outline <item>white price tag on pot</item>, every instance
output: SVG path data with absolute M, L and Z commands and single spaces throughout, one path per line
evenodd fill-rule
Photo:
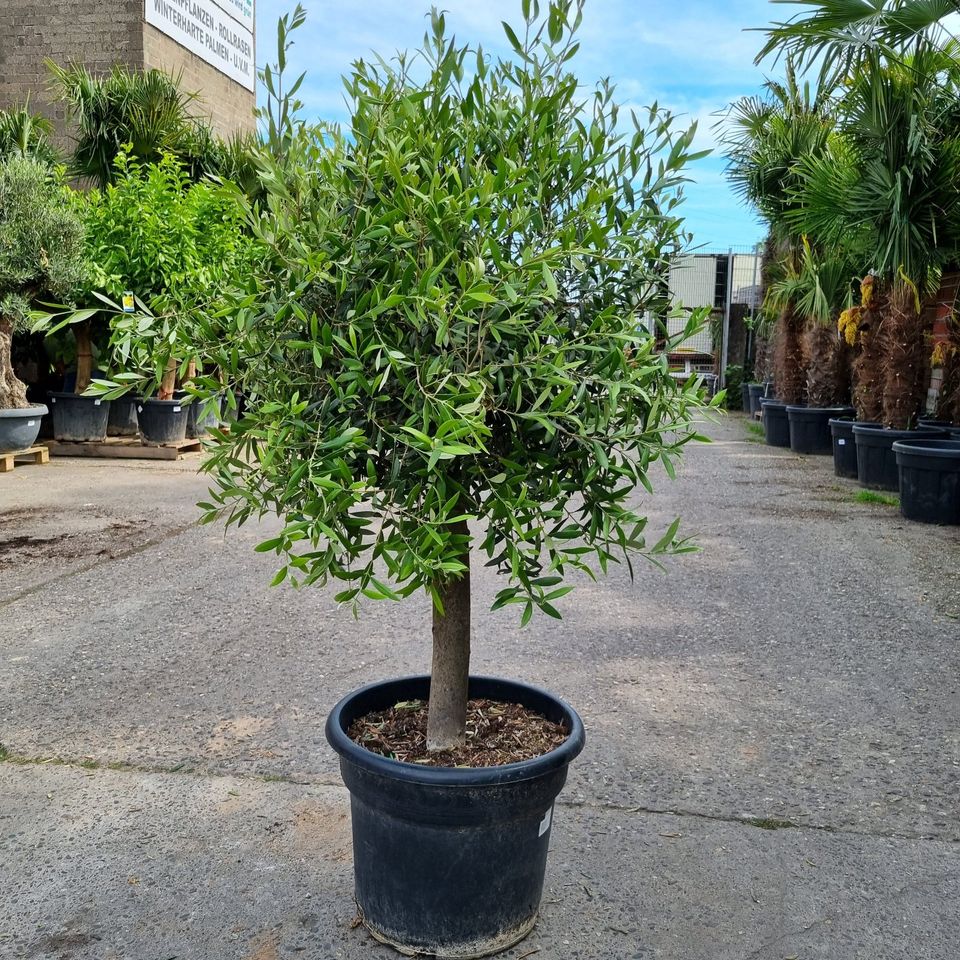
M 553 807 L 551 807 L 546 813 L 540 823 L 538 837 L 542 837 L 549 829 L 551 824 Z
M 100 406 L 101 404 L 101 399 L 97 398 L 99 399 L 95 399 L 94 404 L 95 402 L 95 406 Z
M 181 412 L 181 407 L 176 405 L 173 409 L 173 413 L 177 413 Z
M 26 425 L 28 428 L 33 427 L 36 425 L 36 421 L 32 420 L 29 420 Z
M 838 446 L 842 446 L 846 445 L 846 440 L 843 438 L 838 438 Z

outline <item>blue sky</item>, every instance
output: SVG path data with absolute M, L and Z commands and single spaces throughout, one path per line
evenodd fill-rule
M 655 100 L 687 118 L 699 120 L 698 144 L 703 148 L 715 146 L 714 114 L 734 98 L 758 91 L 765 71 L 752 65 L 753 57 L 761 42 L 760 34 L 745 31 L 788 16 L 790 8 L 760 0 L 587 0 L 581 33 L 582 45 L 573 67 L 586 84 L 607 74 L 616 83 L 620 102 L 645 106 Z M 301 92 L 309 117 L 342 122 L 347 115 L 340 79 L 353 60 L 375 51 L 386 56 L 399 49 L 419 47 L 431 0 L 302 0 L 309 19 L 299 32 L 291 60 L 294 75 L 305 69 L 308 75 Z M 750 211 L 743 207 L 724 181 L 722 158 L 714 155 L 693 167 L 684 213 L 697 244 L 712 251 L 751 244 L 761 239 L 764 231 Z M 480 42 L 493 54 L 508 52 L 500 21 L 520 23 L 520 0 L 445 0 L 436 4 L 447 10 L 448 27 L 461 41 Z M 293 8 L 297 0 L 257 0 L 258 63 L 275 61 L 276 19 Z

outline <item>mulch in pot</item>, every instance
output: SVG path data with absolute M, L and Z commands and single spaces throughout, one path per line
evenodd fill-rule
M 490 767 L 533 759 L 558 747 L 569 735 L 562 724 L 553 723 L 541 715 L 518 704 L 504 703 L 483 699 L 473 699 L 468 702 L 465 745 L 453 750 L 429 752 L 426 743 L 427 717 L 427 701 L 417 700 L 401 702 L 386 710 L 371 713 L 354 721 L 347 732 L 356 743 L 377 754 L 403 762 L 442 767 Z

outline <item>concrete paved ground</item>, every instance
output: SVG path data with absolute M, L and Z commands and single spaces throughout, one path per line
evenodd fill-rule
M 579 707 L 589 739 L 557 809 L 542 919 L 534 935 L 504 956 L 542 960 L 956 960 L 960 938 L 960 535 L 907 523 L 890 507 L 854 502 L 857 485 L 834 478 L 828 462 L 758 445 L 738 417 L 710 428 L 718 442 L 692 450 L 679 482 L 662 484 L 649 506 L 654 528 L 680 514 L 705 549 L 672 563 L 668 576 L 642 567 L 633 583 L 624 571 L 566 597 L 562 624 L 542 618 L 521 632 L 511 613 L 486 613 L 497 583 L 482 567 L 477 586 L 474 668 L 546 684 Z M 430 613 L 425 602 L 368 607 L 358 622 L 332 604 L 332 590 L 268 589 L 274 559 L 251 551 L 272 523 L 231 533 L 193 525 L 206 486 L 193 461 L 167 465 L 60 460 L 0 477 L 0 737 L 8 756 L 0 766 L 0 958 L 275 960 L 279 958 L 386 958 L 392 954 L 352 927 L 348 804 L 321 729 L 327 710 L 342 693 L 370 679 L 426 670 Z

